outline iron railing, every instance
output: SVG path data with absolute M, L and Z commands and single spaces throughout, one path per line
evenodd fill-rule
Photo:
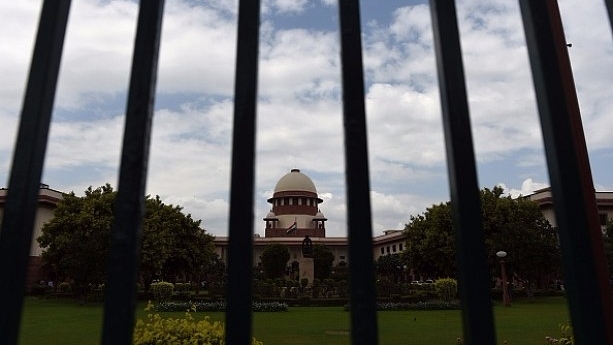
M 559 230 L 570 312 L 576 344 L 613 344 L 613 311 L 591 174 L 569 59 L 556 0 L 519 0 L 520 4 L 538 104 Z M 70 2 L 66 0 L 46 0 L 43 5 L 21 117 L 0 236 L 0 344 L 17 344 L 25 287 L 27 264 L 37 200 Z M 464 340 L 465 344 L 494 344 L 496 340 L 491 306 L 482 227 L 479 210 L 479 195 L 455 5 L 453 0 L 430 0 L 433 25 L 457 248 Z M 131 287 L 136 283 L 148 157 L 164 0 L 141 0 L 128 99 L 116 210 L 116 223 L 113 229 L 102 341 L 106 344 L 130 344 L 134 319 L 135 293 Z M 371 256 L 372 240 L 366 127 L 359 4 L 359 0 L 339 0 L 348 217 L 350 270 L 351 340 L 353 344 L 374 344 L 378 343 L 373 262 Z M 240 0 L 239 4 L 229 227 L 227 344 L 249 344 L 251 337 L 251 285 L 242 283 L 251 280 L 253 219 L 239 216 L 253 213 L 258 46 L 260 6 L 259 0 Z M 613 15 L 613 0 L 606 0 L 610 21 Z

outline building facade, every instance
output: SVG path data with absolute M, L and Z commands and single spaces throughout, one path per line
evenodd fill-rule
M 323 245 L 333 253 L 335 258 L 333 265 L 344 265 L 348 263 L 348 237 L 326 237 L 326 219 L 319 206 L 324 202 L 318 195 L 316 187 L 312 180 L 298 169 L 292 169 L 290 172 L 281 177 L 275 186 L 273 194 L 268 200 L 271 205 L 271 209 L 263 219 L 264 223 L 264 237 L 254 235 L 254 244 L 253 261 L 255 265 L 259 265 L 261 255 L 268 245 L 277 243 L 285 245 L 290 250 L 290 259 L 287 266 L 295 265 L 302 256 L 302 241 L 307 234 L 314 245 Z M 382 255 L 401 253 L 404 249 L 405 238 L 403 230 L 386 230 L 383 234 L 373 237 L 373 257 L 375 261 Z M 223 261 L 227 262 L 228 237 L 216 237 L 214 241 L 217 253 Z
M 557 226 L 557 220 L 556 222 L 554 207 L 552 194 L 550 188 L 545 188 L 536 191 L 532 194 L 525 197 L 537 203 L 544 216 L 555 229 Z M 609 220 L 613 219 L 613 192 L 597 192 L 596 190 L 595 195 L 601 229 L 604 233 L 607 224 Z
M 323 201 L 318 195 L 316 187 L 312 180 L 298 169 L 294 169 L 281 177 L 275 186 L 272 196 L 268 200 L 271 209 L 263 218 L 264 236 L 254 235 L 253 263 L 256 267 L 261 263 L 260 257 L 269 244 L 282 244 L 290 250 L 289 268 L 298 263 L 302 256 L 302 241 L 307 234 L 314 245 L 323 245 L 334 254 L 334 266 L 338 265 L 342 266 L 349 263 L 348 252 L 348 239 L 344 237 L 326 237 L 326 218 L 320 208 Z M 64 193 L 49 188 L 49 186 L 42 184 L 40 189 L 29 262 L 28 284 L 36 283 L 46 277 L 42 269 L 41 249 L 35 239 L 40 236 L 44 224 L 53 218 L 56 205 L 63 197 Z M 398 254 L 404 251 L 406 238 L 402 230 L 385 230 L 383 234 L 373 237 L 372 259 L 377 260 L 384 255 Z M 552 226 L 556 227 L 556 222 L 551 192 L 548 187 L 525 197 L 537 203 L 543 214 Z M 603 232 L 608 221 L 613 219 L 613 192 L 595 192 L 600 222 Z M 215 250 L 223 262 L 227 264 L 228 237 L 218 235 L 214 240 Z M 1 221 L 8 191 L 4 187 L 0 191 L 0 221 Z
M 62 199 L 64 194 L 56 190 L 50 189 L 48 185 L 41 184 L 39 191 L 38 201 L 38 205 L 34 222 L 34 226 L 31 246 L 30 251 L 27 279 L 27 285 L 29 286 L 47 278 L 42 268 L 42 261 L 41 257 L 42 251 L 36 240 L 42 233 L 43 225 L 54 217 L 54 213 L 57 203 Z M 0 188 L 0 224 L 4 214 L 4 207 L 8 192 L 6 188 Z

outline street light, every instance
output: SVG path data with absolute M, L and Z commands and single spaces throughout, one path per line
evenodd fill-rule
M 504 258 L 508 255 L 505 251 L 498 251 L 496 254 L 497 257 L 500 258 L 501 272 L 502 277 L 503 305 L 505 306 L 509 306 L 511 305 L 509 293 L 507 284 L 507 280 L 505 266 L 505 262 Z

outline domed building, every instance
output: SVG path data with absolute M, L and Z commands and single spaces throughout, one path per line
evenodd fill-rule
M 302 240 L 308 235 L 314 245 L 322 245 L 331 250 L 335 257 L 333 265 L 344 265 L 348 263 L 348 237 L 326 237 L 326 218 L 319 206 L 324 202 L 319 196 L 314 182 L 305 174 L 298 169 L 291 169 L 291 171 L 282 176 L 275 185 L 272 196 L 267 201 L 271 206 L 264 218 L 264 238 L 258 234 L 254 235 L 253 263 L 257 266 L 261 262 L 260 258 L 265 248 L 270 244 L 277 243 L 285 245 L 290 250 L 290 258 L 287 267 L 295 267 L 302 257 Z M 373 256 L 375 260 L 382 255 L 398 253 L 402 251 L 405 239 L 402 230 L 388 230 L 382 235 L 373 237 Z M 228 237 L 217 236 L 214 240 L 217 253 L 223 261 L 227 263 L 227 255 Z
M 298 237 L 303 238 L 307 235 L 311 237 L 326 237 L 325 230 L 325 223 L 327 220 L 321 212 L 318 205 L 324 201 L 318 195 L 313 181 L 306 175 L 301 173 L 299 169 L 292 169 L 289 173 L 285 174 L 275 185 L 273 196 L 267 200 L 272 206 L 271 210 L 263 220 L 266 222 L 265 231 L 265 237 Z

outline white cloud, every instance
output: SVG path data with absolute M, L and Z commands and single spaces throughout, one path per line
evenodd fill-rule
M 226 235 L 230 172 L 237 4 L 235 0 L 177 1 L 166 4 L 160 56 L 158 90 L 149 167 L 148 193 L 161 195 L 167 203 L 181 204 L 213 234 Z M 334 6 L 330 0 L 267 0 L 262 5 L 263 17 L 260 46 L 257 134 L 255 230 L 262 233 L 262 218 L 270 208 L 266 201 L 279 178 L 296 166 L 313 178 L 324 202 L 321 207 L 328 220 L 328 235 L 343 236 L 346 232 L 345 170 L 338 27 L 291 27 L 292 20 L 315 14 L 314 6 Z M 411 215 L 418 214 L 434 203 L 448 200 L 443 133 L 429 10 L 426 4 L 395 8 L 381 1 L 381 11 L 389 14 L 390 21 L 363 12 L 363 42 L 373 225 L 376 234 L 387 229 L 402 228 Z M 137 12 L 136 2 L 83 0 L 72 4 L 44 177 L 50 186 L 80 193 L 89 185 L 116 184 L 127 90 Z M 481 183 L 488 186 L 500 181 L 524 181 L 508 190 L 525 195 L 546 185 L 537 181 L 547 181 L 541 135 L 520 15 L 516 2 L 467 0 L 457 2 L 471 118 Z M 613 108 L 609 85 L 613 75 L 610 26 L 603 5 L 570 0 L 561 3 L 566 34 L 573 47 L 569 49 L 591 157 L 605 157 L 612 148 L 609 130 Z M 0 76 L 0 120 L 6 133 L 0 141 L 0 178 L 6 180 L 41 1 L 23 1 L 0 4 Z M 595 166 L 605 172 L 593 176 L 610 176 L 611 164 L 600 159 Z M 611 186 L 611 180 L 596 179 L 595 186 Z
M 520 188 L 507 187 L 506 183 L 501 183 L 497 184 L 504 189 L 505 194 L 509 195 L 514 198 L 521 196 L 525 196 L 533 194 L 536 191 L 544 188 L 549 187 L 549 184 L 540 182 L 533 181 L 533 179 L 529 178 L 522 182 Z

